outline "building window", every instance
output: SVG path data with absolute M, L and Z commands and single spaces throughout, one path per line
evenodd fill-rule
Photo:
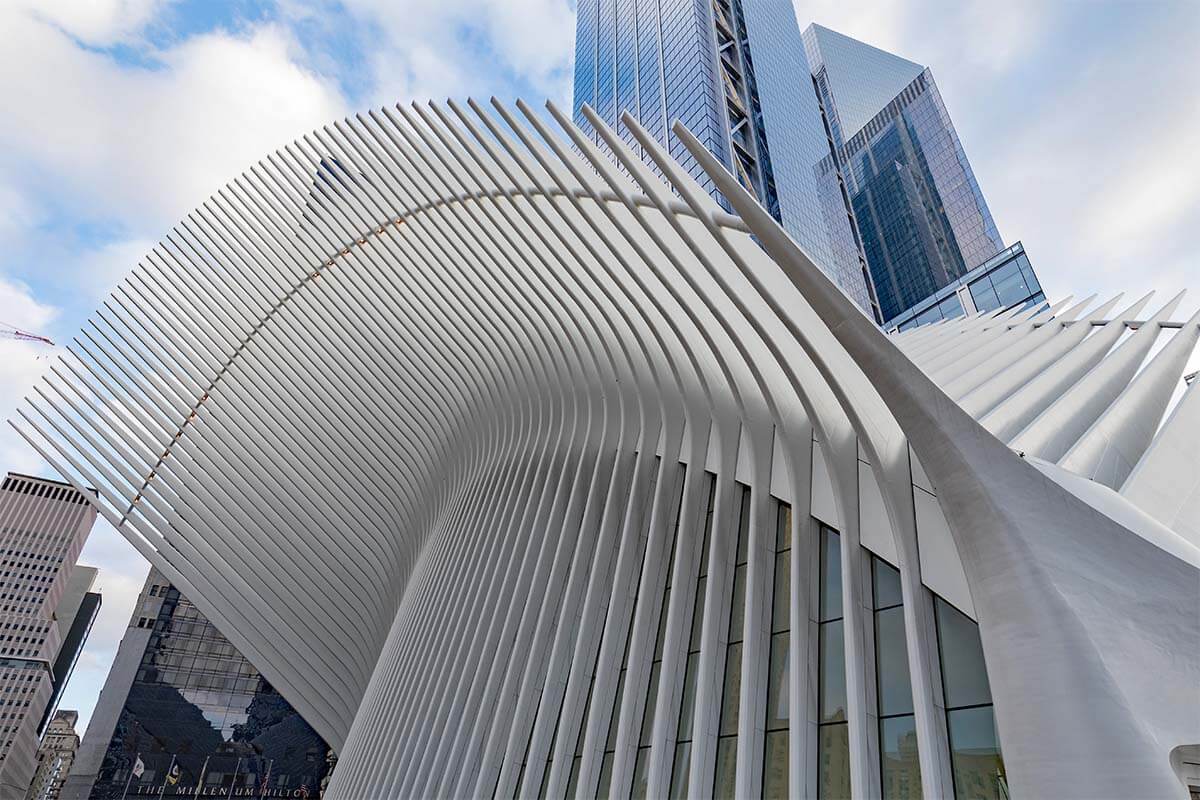
M 693 731 L 695 697 L 700 653 L 701 635 L 709 558 L 708 553 L 712 530 L 716 482 L 716 476 L 710 473 L 706 514 L 700 548 L 700 556 L 684 677 L 684 681 L 679 716 L 669 795 L 671 799 L 688 797 L 691 743 Z
M 955 795 L 960 800 L 1006 800 L 1009 796 L 982 647 L 977 624 L 939 597 L 935 597 L 935 612 Z
M 883 800 L 916 800 L 921 797 L 921 779 L 906 641 L 903 602 L 899 571 L 881 559 L 871 556 L 880 750 L 881 787 Z
M 597 798 L 605 798 L 609 797 L 619 720 L 628 666 L 629 653 L 637 610 L 640 603 L 640 595 L 634 597 L 631 607 L 620 670 L 610 718 L 610 724 L 602 758 Z M 657 488 L 659 460 L 656 456 L 654 473 L 646 497 L 642 513 L 646 525 L 640 541 L 645 542 L 650 532 L 653 498 Z M 639 574 L 633 586 L 641 587 L 641 573 L 645 563 L 644 550 L 639 565 Z
M 736 545 L 736 552 L 724 669 L 721 707 L 718 731 L 714 792 L 714 797 L 733 797 L 735 789 L 738 727 L 740 716 L 740 696 L 745 604 L 745 594 L 751 502 L 750 487 L 740 485 L 740 506 Z
M 766 707 L 763 773 L 763 800 L 784 800 L 789 797 L 789 736 L 790 622 L 792 527 L 791 505 L 780 502 L 777 511 L 774 567 Z
M 671 595 L 672 576 L 675 562 L 675 550 L 677 546 L 683 496 L 683 483 L 686 476 L 686 467 L 680 466 L 680 483 L 672 528 L 673 532 L 663 594 L 660 609 L 654 649 L 633 775 L 632 800 L 643 800 L 647 794 L 647 781 L 650 752 L 665 641 L 666 626 Z
M 819 596 L 818 611 L 818 696 L 819 700 L 818 755 L 818 796 L 824 800 L 851 800 L 846 673 L 844 649 L 840 534 L 822 524 L 820 536 Z

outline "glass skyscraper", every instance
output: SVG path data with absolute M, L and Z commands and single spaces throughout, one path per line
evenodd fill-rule
M 63 800 L 114 800 L 137 797 L 179 797 L 316 798 L 332 761 L 332 750 L 244 656 L 161 573 L 151 570 L 62 793 Z
M 723 205 L 724 201 L 669 129 L 677 118 L 750 189 L 819 266 L 863 309 L 871 314 L 872 302 L 866 271 L 845 201 L 831 202 L 821 193 L 818 166 L 831 153 L 794 9 L 788 0 L 764 0 L 748 4 L 738 0 L 659 0 L 653 4 L 631 0 L 580 0 L 578 11 L 574 103 L 576 123 L 591 130 L 580 110 L 586 102 L 630 144 L 633 138 L 618 121 L 626 109 Z
M 882 322 L 889 322 L 1002 250 L 1004 246 L 928 68 L 814 24 L 801 34 L 790 0 L 655 0 L 580 0 L 577 27 L 574 109 L 576 121 L 590 131 L 580 109 L 586 102 L 637 151 L 618 117 L 627 109 L 723 205 L 724 201 L 668 129 L 675 119 L 682 121 L 768 209 L 803 249 L 859 306 Z
M 846 186 L 884 321 L 888 322 L 1001 251 L 1004 246 L 929 69 L 825 28 L 812 24 L 802 35 L 817 91 L 830 128 L 834 156 L 821 164 L 821 173 L 839 176 Z M 825 192 L 835 192 L 833 179 L 822 181 Z

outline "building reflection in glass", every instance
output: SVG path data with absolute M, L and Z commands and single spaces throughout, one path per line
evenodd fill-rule
M 154 626 L 91 794 L 93 800 L 120 799 L 129 781 L 128 796 L 194 796 L 211 797 L 316 797 L 330 762 L 328 745 L 186 598 L 168 584 L 150 588 L 163 597 L 156 619 L 142 621 Z M 145 768 L 141 776 L 131 778 L 131 769 L 139 756 Z M 179 767 L 177 781 L 167 786 L 167 777 L 173 763 Z

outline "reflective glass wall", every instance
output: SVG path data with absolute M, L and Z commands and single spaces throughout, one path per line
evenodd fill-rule
M 154 584 L 149 591 L 162 600 L 156 617 L 140 618 L 138 627 L 153 628 L 91 793 L 92 800 L 114 800 L 126 797 L 283 797 L 302 796 L 305 790 L 315 798 L 332 759 L 332 750 L 194 605 L 168 584 Z M 131 776 L 131 770 L 139 757 L 145 769 L 140 777 Z
M 935 596 L 935 611 L 955 794 L 957 800 L 1008 800 L 1009 796 L 978 625 L 944 600 Z
M 903 602 L 899 572 L 884 560 L 871 555 L 871 563 L 876 665 L 876 679 L 879 727 L 881 788 L 884 800 L 918 800 L 922 797 L 921 778 L 909 666 Z
M 839 533 L 823 525 L 820 531 L 820 565 L 818 649 L 818 702 L 819 708 L 818 749 L 818 794 L 821 800 L 851 800 L 851 791 L 846 669 L 842 593 L 842 564 Z

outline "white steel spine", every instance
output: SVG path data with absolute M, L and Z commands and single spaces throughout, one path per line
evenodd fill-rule
M 1129 630 L 1166 690 L 1194 686 L 1200 669 L 1167 654 L 1200 642 L 1200 623 L 1178 614 L 1169 597 L 1197 595 L 1197 523 L 1151 488 L 1183 456 L 1150 434 L 1196 340 L 1200 318 L 1183 324 L 1146 378 L 1134 379 L 1179 299 L 1109 353 L 1149 296 L 1100 328 L 1120 297 L 974 315 L 886 339 L 682 127 L 674 132 L 740 215 L 728 214 L 628 115 L 619 136 L 584 107 L 598 144 L 559 112 L 474 103 L 385 108 L 328 125 L 269 155 L 186 217 L 121 285 L 43 385 L 17 428 L 75 487 L 97 486 L 99 511 L 186 594 L 341 753 L 330 797 L 627 797 L 763 795 L 773 614 L 788 610 L 787 771 L 793 796 L 819 793 L 818 544 L 823 524 L 839 531 L 848 776 L 856 797 L 883 792 L 870 559 L 881 558 L 899 570 L 920 784 L 925 798 L 955 794 L 934 612 L 935 591 L 979 623 L 1012 796 L 1086 796 L 1131 788 L 1174 791 L 1165 745 L 1199 741 L 1200 702 L 1164 704 L 1145 685 L 1146 664 L 1101 646 Z M 1123 566 L 1156 583 L 1146 599 L 1089 592 Z M 791 508 L 787 598 L 777 594 L 776 518 Z M 1072 467 L 1126 491 L 1131 503 L 1061 476 Z M 1080 573 L 1069 555 L 1086 545 L 1097 552 Z M 1059 723 L 1076 730 L 1071 748 L 1050 734 Z M 1040 679 L 1057 681 L 1058 697 L 1028 687 Z M 1192 413 L 1167 428 L 1193 432 Z M 1104 724 L 1078 724 L 1089 707 Z

